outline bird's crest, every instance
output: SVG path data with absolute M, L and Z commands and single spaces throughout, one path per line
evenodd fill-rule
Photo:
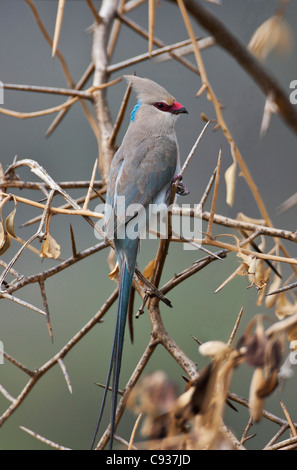
M 155 82 L 147 78 L 142 78 L 132 75 L 124 75 L 124 78 L 131 84 L 137 95 L 138 100 L 146 104 L 152 104 L 158 101 L 164 102 L 171 106 L 175 101 L 173 96 L 167 92 L 167 90 Z

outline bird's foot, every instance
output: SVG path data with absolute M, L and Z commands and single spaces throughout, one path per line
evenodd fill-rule
M 190 194 L 190 191 L 188 187 L 182 183 L 182 175 L 176 175 L 173 179 L 172 184 L 178 183 L 177 185 L 176 194 L 180 195 L 181 196 L 186 196 Z

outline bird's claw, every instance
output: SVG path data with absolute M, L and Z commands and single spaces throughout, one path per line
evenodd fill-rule
M 177 182 L 178 182 L 177 186 L 176 193 L 177 194 L 181 196 L 186 196 L 190 194 L 190 191 L 188 187 L 182 183 L 182 175 L 178 175 L 173 178 L 173 184 Z

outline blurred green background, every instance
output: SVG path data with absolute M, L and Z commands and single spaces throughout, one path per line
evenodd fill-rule
M 52 440 L 73 449 L 89 448 L 102 394 L 94 382 L 105 382 L 111 349 L 115 317 L 115 304 L 102 323 L 92 330 L 64 359 L 74 391 L 70 396 L 60 368 L 54 367 L 40 380 L 20 407 L 0 429 L 0 449 L 45 449 L 49 448 L 26 434 L 18 426 L 23 425 Z M 224 104 L 224 115 L 234 138 L 256 183 L 276 227 L 295 230 L 297 207 L 279 216 L 275 208 L 296 191 L 296 138 L 277 115 L 273 117 L 267 134 L 260 139 L 260 128 L 265 101 L 263 94 L 227 53 L 217 46 L 202 52 L 209 79 L 217 95 Z M 97 311 L 116 286 L 108 277 L 107 250 L 80 262 L 45 282 L 55 342 L 50 341 L 45 321 L 37 314 L 6 300 L 0 300 L 0 338 L 7 352 L 32 369 L 39 367 L 54 355 Z M 223 262 L 216 262 L 169 293 L 174 309 L 162 305 L 162 315 L 168 332 L 201 369 L 208 361 L 199 354 L 191 335 L 202 341 L 214 339 L 227 341 L 240 309 L 244 305 L 244 314 L 237 338 L 254 315 L 263 311 L 274 318 L 274 312 L 256 306 L 257 289 L 248 289 L 248 278 L 236 278 L 217 295 L 213 292 L 239 264 L 235 254 Z M 23 120 L 0 115 L 0 160 L 5 170 L 15 156 L 37 160 L 56 181 L 89 180 L 97 153 L 97 144 L 80 105 L 76 103 L 52 135 L 45 139 L 45 133 L 55 115 Z M 23 0 L 0 0 L 0 81 L 10 83 L 65 87 L 66 83 L 57 58 L 51 59 L 51 50 L 41 34 L 28 5 Z M 158 62 L 151 60 L 127 69 L 123 72 L 149 77 L 166 87 L 190 112 L 179 120 L 176 128 L 183 162 L 203 126 L 201 111 L 211 118 L 215 117 L 213 108 L 204 95 L 198 100 L 195 96 L 201 84 L 200 78 L 176 62 Z M 94 20 L 84 0 L 67 0 L 59 46 L 66 59 L 74 80 L 78 81 L 91 60 L 92 35 L 86 31 Z M 278 2 L 271 0 L 223 0 L 223 6 L 204 4 L 246 45 L 256 28 L 273 14 Z M 192 194 L 181 201 L 192 204 L 199 201 L 216 163 L 219 149 L 222 144 L 222 175 L 232 162 L 230 150 L 221 133 L 208 130 L 184 178 Z M 97 243 L 92 230 L 83 219 L 56 215 L 51 222 L 51 233 L 61 246 L 61 259 L 71 255 L 69 224 L 73 226 L 78 251 Z M 296 46 L 297 42 L 295 22 L 297 13 L 297 3 L 292 1 L 287 8 L 286 19 L 291 28 L 294 45 L 290 55 L 270 54 L 265 65 L 289 94 L 289 83 L 297 77 Z M 168 44 L 187 38 L 187 32 L 177 9 L 170 2 L 162 1 L 156 12 L 156 35 Z M 139 360 L 150 334 L 150 325 L 146 314 L 135 322 L 135 340 L 132 346 L 127 334 L 120 382 L 123 386 Z M 222 177 L 217 206 L 218 213 L 234 218 L 239 211 L 259 219 L 260 214 L 245 181 L 238 176 L 234 207 L 230 208 L 225 203 L 225 185 Z M 54 106 L 63 102 L 63 97 L 12 91 L 4 91 L 4 106 L 10 109 L 27 112 Z M 123 25 L 120 38 L 112 60 L 112 64 L 147 51 L 147 42 Z M 186 251 L 177 244 L 171 246 L 162 281 L 166 281 L 204 254 L 195 250 Z M 265 408 L 283 418 L 279 401 L 281 396 L 293 417 L 297 421 L 296 398 L 297 380 L 295 375 L 281 392 L 277 391 L 267 401 Z M 182 371 L 166 351 L 159 347 L 147 367 L 147 372 L 162 368 L 183 390 Z M 6 361 L 0 368 L 0 383 L 15 397 L 19 394 L 28 377 Z M 42 261 L 27 250 L 17 262 L 15 269 L 26 275 L 52 267 L 56 261 L 46 259 Z M 279 427 L 264 420 L 250 430 L 258 435 L 246 444 L 248 449 L 263 448 Z M 40 0 L 35 2 L 42 19 L 52 37 L 54 30 L 58 1 Z M 248 420 L 248 410 L 238 406 L 238 413 L 226 409 L 226 422 L 239 437 Z M 252 370 L 244 367 L 235 372 L 231 390 L 247 398 Z M 16 219 L 16 231 L 25 240 L 35 231 L 35 227 L 19 229 L 19 225 L 39 213 L 19 204 Z M 116 116 L 127 85 L 122 82 L 108 90 L 112 116 Z M 142 269 L 155 255 L 157 245 L 154 240 L 142 244 L 139 265 Z M 16 292 L 19 297 L 42 307 L 39 289 L 35 285 Z M 118 430 L 126 439 L 130 436 L 135 417 L 127 412 Z M 147 4 L 128 15 L 147 29 Z M 37 178 L 25 168 L 17 171 L 22 179 L 33 181 Z M 3 259 L 9 261 L 19 247 L 14 243 Z M 119 144 L 126 129 L 129 117 L 128 112 L 118 137 Z M 0 409 L 2 414 L 9 402 L 0 394 Z M 196 35 L 205 37 L 205 32 L 192 20 Z M 25 190 L 20 193 L 25 197 L 36 197 L 35 193 Z M 216 228 L 216 233 L 226 233 L 226 228 Z M 129 107 L 130 111 L 136 100 L 132 95 Z M 287 266 L 284 270 L 284 279 L 291 272 Z M 85 192 L 71 191 L 75 197 Z M 295 257 L 294 246 L 287 245 Z M 99 9 L 101 2 L 94 0 L 95 6 Z M 141 305 L 137 297 L 135 309 Z M 93 210 L 98 201 L 89 205 Z M 56 205 L 62 201 L 57 196 Z M 104 424 L 108 423 L 107 411 Z

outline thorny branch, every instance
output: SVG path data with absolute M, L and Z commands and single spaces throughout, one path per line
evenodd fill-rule
M 71 228 L 72 256 L 63 261 L 59 260 L 60 247 L 50 234 L 49 227 L 51 218 L 56 214 L 83 217 L 93 228 L 102 215 L 88 209 L 90 199 L 104 196 L 111 161 L 117 148 L 116 138 L 123 119 L 131 89 L 126 92 L 115 123 L 112 120 L 105 87 L 115 85 L 120 79 L 110 80 L 112 74 L 128 66 L 166 54 L 192 71 L 202 83 L 198 95 L 207 92 L 216 112 L 216 127 L 221 129 L 230 146 L 234 166 L 239 165 L 264 219 L 254 221 L 241 213 L 236 220 L 216 213 L 216 204 L 220 173 L 221 150 L 217 166 L 202 196 L 199 211 L 173 206 L 171 216 L 198 217 L 209 223 L 205 238 L 186 239 L 177 237 L 172 230 L 170 217 L 167 240 L 161 239 L 153 266 L 147 279 L 138 271 L 134 278 L 134 287 L 142 301 L 138 315 L 147 307 L 151 323 L 151 336 L 137 365 L 126 385 L 117 409 L 116 424 L 119 422 L 141 376 L 157 347 L 162 345 L 188 376 L 188 390 L 175 403 L 171 413 L 171 433 L 173 428 L 185 439 L 183 434 L 186 421 L 193 419 L 191 408 L 193 398 L 197 393 L 192 391 L 208 374 L 207 391 L 204 398 L 199 397 L 199 407 L 212 403 L 214 384 L 224 390 L 221 395 L 216 392 L 216 409 L 221 409 L 227 399 L 252 409 L 253 399 L 248 400 L 228 391 L 228 384 L 233 368 L 248 355 L 248 333 L 244 338 L 245 342 L 237 349 L 232 346 L 242 315 L 241 310 L 227 345 L 201 345 L 203 351 L 212 347 L 213 367 L 199 373 L 195 362 L 187 356 L 165 329 L 159 303 L 167 300 L 164 296 L 178 285 L 219 259 L 224 259 L 233 251 L 239 259 L 240 265 L 219 288 L 221 289 L 237 275 L 246 275 L 259 292 L 258 298 L 267 291 L 270 281 L 271 265 L 263 268 L 265 261 L 276 264 L 279 270 L 282 263 L 290 264 L 295 277 L 297 260 L 289 255 L 281 240 L 295 244 L 297 240 L 296 232 L 274 227 L 258 190 L 224 120 L 222 108 L 208 79 L 200 49 L 212 46 L 216 43 L 226 49 L 255 81 L 268 97 L 272 93 L 279 112 L 290 127 L 297 132 L 297 115 L 277 83 L 216 17 L 195 1 L 174 0 L 184 21 L 189 37 L 177 43 L 167 45 L 155 36 L 155 1 L 149 1 L 149 18 L 148 31 L 126 16 L 130 11 L 142 4 L 145 0 L 103 0 L 98 13 L 92 0 L 86 0 L 86 4 L 94 16 L 92 62 L 75 85 L 65 59 L 57 47 L 65 2 L 59 2 L 55 39 L 51 39 L 32 0 L 26 0 L 44 37 L 57 56 L 69 87 L 65 88 L 4 84 L 5 89 L 70 96 L 65 103 L 49 111 L 58 113 L 47 134 L 52 133 L 75 101 L 80 102 L 97 139 L 99 152 L 98 158 L 101 180 L 95 180 L 96 164 L 90 181 L 69 181 L 56 183 L 38 163 L 28 159 L 14 162 L 4 174 L 0 164 L 0 256 L 9 249 L 11 238 L 21 243 L 21 247 L 8 263 L 0 260 L 0 265 L 4 268 L 0 280 L 0 299 L 8 299 L 44 315 L 51 340 L 53 335 L 46 292 L 46 280 L 76 263 L 109 247 L 108 243 L 103 241 L 82 251 L 76 251 L 74 235 Z M 4 357 L 30 378 L 15 399 L 1 384 L 0 391 L 10 404 L 0 418 L 0 427 L 16 411 L 40 379 L 55 365 L 59 365 L 71 393 L 72 387 L 63 359 L 102 319 L 117 299 L 118 291 L 117 287 L 91 319 L 50 359 L 42 365 L 32 370 L 5 351 Z M 198 244 L 219 250 L 196 261 L 161 286 L 162 276 L 168 253 L 175 242 Z M 295 326 L 296 305 L 275 294 L 276 285 L 274 280 L 270 285 L 270 306 L 275 306 L 277 318 L 282 319 L 284 310 L 290 318 L 269 327 L 265 333 L 258 320 L 256 332 L 265 344 L 273 340 L 279 347 L 284 332 Z M 148 52 L 115 64 L 111 63 L 113 51 L 119 37 L 122 23 L 148 41 Z M 19 274 L 14 267 L 15 263 L 36 238 L 44 242 L 39 255 L 58 260 L 54 266 L 34 275 Z M 285 418 L 280 418 L 262 409 L 263 417 L 279 425 L 280 429 L 266 445 L 265 450 L 297 448 L 295 425 L 283 403 Z M 37 207 L 42 213 L 23 224 L 29 226 L 39 222 L 39 227 L 27 241 L 22 241 L 15 235 L 13 223 L 17 204 Z M 221 415 L 212 414 L 207 410 L 209 420 L 216 428 L 216 437 L 220 436 L 224 445 L 231 442 L 234 448 L 243 448 L 253 424 L 251 417 L 239 441 L 221 422 Z M 31 284 L 38 284 L 44 310 L 14 296 L 15 292 Z M 32 189 L 46 195 L 46 202 L 40 202 L 11 193 L 10 189 Z M 40 183 L 21 180 L 14 170 L 28 166 L 39 177 Z M 192 29 L 190 15 L 202 25 L 213 37 L 197 40 Z M 24 431 L 52 447 L 63 450 L 67 448 L 23 427 Z M 269 252 L 265 252 L 265 244 L 255 251 L 253 243 L 259 238 L 271 240 L 275 244 Z M 197 147 L 209 124 L 208 122 L 187 158 L 182 173 L 186 171 Z M 179 49 L 191 45 L 198 65 L 185 58 Z M 50 110 L 25 115 L 0 108 L 0 112 L 21 118 L 42 115 Z M 85 196 L 75 199 L 66 191 L 78 188 L 88 190 Z M 98 443 L 97 449 L 103 449 L 109 440 L 109 426 Z M 15 203 L 15 210 L 4 220 L 3 211 L 7 202 Z M 57 208 L 53 204 L 54 196 L 58 192 L 67 202 Z M 213 188 L 214 193 L 210 212 L 203 209 Z M 215 232 L 214 227 L 226 226 L 232 233 L 224 234 Z M 294 437 L 277 442 L 289 427 Z M 86 99 L 94 106 L 96 121 L 85 104 Z M 206 425 L 199 413 L 194 412 L 202 430 Z M 83 91 L 84 85 L 93 74 L 93 86 Z M 185 423 L 179 423 L 177 409 L 183 412 Z M 221 242 L 221 236 L 230 236 L 234 243 Z M 264 364 L 269 370 L 272 375 L 274 370 L 271 364 Z M 9 275 L 14 278 L 8 283 Z M 242 238 L 242 230 L 247 236 Z
M 238 63 L 253 79 L 266 96 L 272 93 L 276 104 L 282 117 L 295 133 L 297 132 L 297 114 L 296 110 L 289 100 L 287 96 L 276 81 L 271 74 L 267 72 L 264 68 L 238 39 L 227 29 L 225 25 L 201 4 L 194 0 L 183 0 L 188 11 L 199 24 L 209 32 L 215 39 L 217 44 L 226 50 Z M 178 0 L 168 0 L 171 2 L 178 3 Z

